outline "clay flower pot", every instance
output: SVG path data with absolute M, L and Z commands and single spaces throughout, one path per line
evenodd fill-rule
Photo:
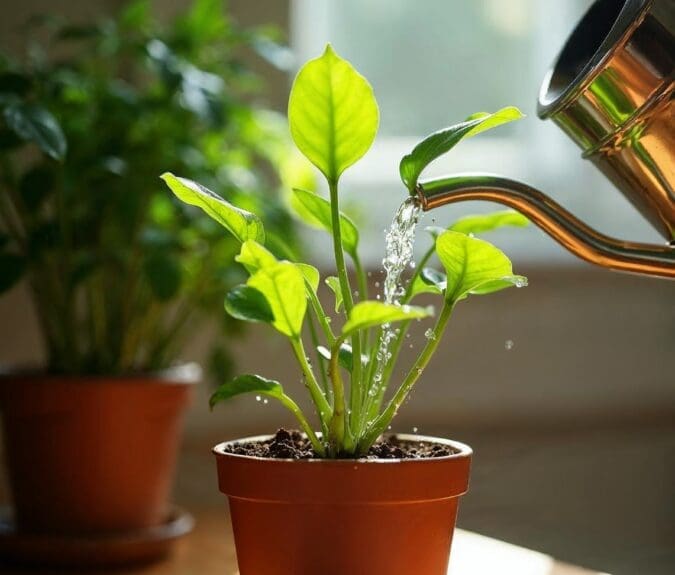
M 6 457 L 17 530 L 24 533 L 69 534 L 117 533 L 137 530 L 157 525 L 166 520 L 171 485 L 184 412 L 189 404 L 193 385 L 199 379 L 200 369 L 194 365 L 187 366 L 148 376 L 110 377 L 77 377 L 30 374 L 9 374 L 0 378 L 0 409 L 3 421 Z
M 446 575 L 459 498 L 468 488 L 471 448 L 460 443 L 430 437 L 399 435 L 404 440 L 441 443 L 453 447 L 457 452 L 447 457 L 403 460 L 292 460 L 266 459 L 224 453 L 225 442 L 215 447 L 220 490 L 229 498 L 240 575 Z M 240 440 L 244 442 L 267 439 L 260 437 Z

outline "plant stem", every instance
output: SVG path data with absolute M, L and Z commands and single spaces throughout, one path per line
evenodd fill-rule
M 343 340 L 339 339 L 331 349 L 331 358 L 329 366 L 329 373 L 333 386 L 334 408 L 332 417 L 329 428 L 329 443 L 331 447 L 331 454 L 336 456 L 345 442 L 345 422 L 346 418 L 345 407 L 344 387 L 339 369 L 339 348 Z
M 317 409 L 320 420 L 323 433 L 327 436 L 328 427 L 328 423 L 331 419 L 332 413 L 332 409 L 321 389 L 308 363 L 306 353 L 300 337 L 290 339 L 291 345 L 299 362 L 304 375 L 304 381 L 307 388 Z
M 329 385 L 326 370 L 325 360 L 317 350 L 320 342 L 314 321 L 311 314 L 307 314 L 307 320 L 310 336 L 319 368 L 320 380 L 322 388 L 325 394 L 330 400 L 332 397 L 332 390 Z
M 417 381 L 433 355 L 440 342 L 443 333 L 452 312 L 453 306 L 450 302 L 446 301 L 431 334 L 424 348 L 408 373 L 402 384 L 383 412 L 369 428 L 359 442 L 359 452 L 363 453 L 370 447 L 385 430 Z
M 294 414 L 303 430 L 311 442 L 314 449 L 321 457 L 325 456 L 325 447 L 318 438 L 300 408 L 289 396 L 283 394 L 280 396 L 272 396 L 278 399 L 282 404 Z
M 333 233 L 333 243 L 337 272 L 347 317 L 351 314 L 354 303 L 346 267 L 342 242 L 337 181 L 329 181 L 332 229 Z M 350 398 L 351 411 L 350 420 L 357 422 L 360 417 L 362 381 L 361 350 L 361 341 L 359 333 L 355 332 L 351 338 L 353 358 L 356 358 L 353 363 L 351 375 Z
M 310 303 L 322 329 L 326 338 L 329 348 L 333 345 L 335 338 L 329 323 L 328 324 L 327 316 L 314 290 L 307 286 L 306 292 L 309 298 Z

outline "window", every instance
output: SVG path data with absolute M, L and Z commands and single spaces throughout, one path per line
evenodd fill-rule
M 377 141 L 365 159 L 347 172 L 342 183 L 346 203 L 358 199 L 367 224 L 361 237 L 365 261 L 377 266 L 383 252 L 383 231 L 406 192 L 398 179 L 398 162 L 424 134 L 457 121 L 476 111 L 492 111 L 507 105 L 517 105 L 529 118 L 465 142 L 429 169 L 428 175 L 473 171 L 498 173 L 524 181 L 546 192 L 584 221 L 604 233 L 626 239 L 662 242 L 659 236 L 588 161 L 583 161 L 576 146 L 552 123 L 539 120 L 536 115 L 536 100 L 542 79 L 575 24 L 590 4 L 592 0 L 426 0 L 420 3 L 409 0 L 293 0 L 292 40 L 300 62 L 320 54 L 326 41 L 330 41 L 341 55 L 351 60 L 373 85 L 381 110 L 381 125 Z M 492 237 L 518 263 L 552 262 L 571 265 L 577 260 L 535 227 L 525 231 L 502 231 Z M 500 208 L 484 202 L 446 207 L 426 214 L 422 223 L 444 225 L 459 215 Z M 320 243 L 316 253 L 328 253 Z

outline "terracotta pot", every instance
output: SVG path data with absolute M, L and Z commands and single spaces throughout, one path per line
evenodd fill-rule
M 200 370 L 195 364 L 147 376 L 87 377 L 11 374 L 0 377 L 0 408 L 3 418 L 6 456 L 17 527 L 20 532 L 62 534 L 124 532 L 154 526 L 165 520 L 184 412 L 189 404 L 193 385 L 199 378 Z
M 458 452 L 446 457 L 417 460 L 286 460 L 264 459 L 224 453 L 225 442 L 215 447 L 220 490 L 229 498 L 240 575 L 446 575 L 459 498 L 468 488 L 471 449 L 463 444 L 430 437 L 399 435 L 402 439 L 426 442 L 437 442 L 452 446 Z M 239 441 L 268 439 L 260 436 Z

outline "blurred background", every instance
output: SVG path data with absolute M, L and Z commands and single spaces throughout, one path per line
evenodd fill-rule
M 517 272 L 529 276 L 528 290 L 512 290 L 461 306 L 424 380 L 396 421 L 394 430 L 452 437 L 470 444 L 476 450 L 471 492 L 462 502 L 459 526 L 552 554 L 562 559 L 619 575 L 675 573 L 675 287 L 671 282 L 611 273 L 576 260 L 536 228 L 498 231 L 488 238 L 508 253 Z M 606 234 L 637 241 L 660 242 L 659 237 L 554 125 L 536 119 L 535 106 L 540 83 L 572 27 L 590 5 L 590 0 L 474 0 L 428 0 L 422 3 L 405 0 L 294 0 L 229 0 L 228 13 L 243 26 L 275 29 L 265 40 L 235 48 L 256 81 L 256 90 L 244 91 L 245 102 L 284 115 L 290 82 L 299 63 L 319 54 L 328 40 L 372 82 L 381 112 L 381 126 L 374 148 L 343 180 L 347 209 L 361 225 L 363 256 L 375 282 L 380 281 L 384 230 L 405 193 L 398 179 L 398 161 L 421 136 L 477 112 L 516 104 L 528 118 L 466 142 L 431 168 L 430 175 L 479 169 L 520 179 L 542 189 L 590 225 Z M 175 498 L 201 505 L 221 504 L 208 449 L 219 440 L 272 431 L 277 425 L 293 425 L 282 408 L 243 397 L 208 413 L 209 384 L 201 385 L 188 417 Z M 0 50 L 18 55 L 25 50 L 24 22 L 38 14 L 53 14 L 82 24 L 116 14 L 126 3 L 118 0 L 2 0 Z M 39 364 L 46 354 L 25 283 L 18 284 L 0 298 L 0 364 Z M 263 365 L 300 399 L 303 394 L 300 377 L 283 342 L 267 330 L 248 329 L 229 332 L 227 354 L 241 371 Z M 204 362 L 218 325 L 189 321 L 180 359 Z M 425 248 L 424 225 L 446 225 L 459 215 L 495 209 L 487 204 L 460 204 L 424 216 L 416 247 Z M 326 236 L 302 229 L 296 243 L 324 269 L 332 268 Z M 158 0 L 152 3 L 154 18 L 166 23 L 190 4 L 184 0 Z M 230 185 L 256 186 L 241 169 Z

